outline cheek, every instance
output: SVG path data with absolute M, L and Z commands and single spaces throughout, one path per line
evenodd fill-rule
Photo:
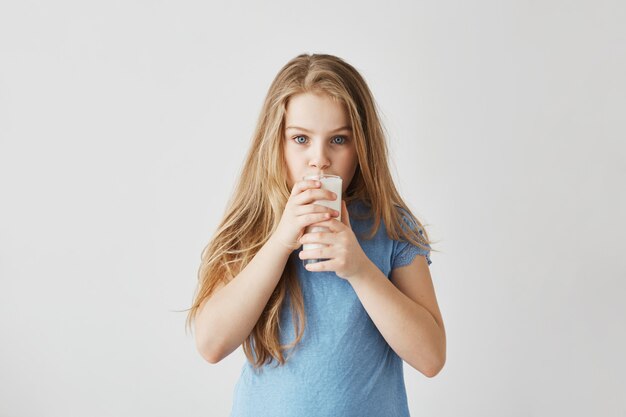
M 345 179 L 347 180 L 345 184 L 346 188 L 352 180 L 358 166 L 358 157 L 355 152 L 350 154 L 346 155 L 345 162 L 343 169 L 347 178 Z
M 291 154 L 287 151 L 284 151 L 284 164 L 285 173 L 287 177 L 287 183 L 291 189 L 296 180 L 298 174 L 297 169 L 297 163 L 295 155 Z
M 358 163 L 358 157 L 355 150 L 352 149 L 345 153 L 343 160 L 345 161 L 344 165 L 344 169 L 345 169 L 352 173 L 356 167 Z

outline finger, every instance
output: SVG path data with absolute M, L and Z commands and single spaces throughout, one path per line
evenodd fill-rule
M 342 200 L 341 212 L 341 222 L 345 225 L 351 229 L 351 227 L 349 215 L 347 208 L 347 204 L 346 204 L 345 200 Z
M 300 259 L 329 259 L 333 257 L 331 248 L 327 247 L 318 248 L 300 251 L 298 255 Z
M 331 219 L 331 214 L 327 212 L 320 213 L 314 213 L 304 214 L 296 217 L 296 219 L 299 223 L 301 227 L 305 227 L 317 224 Z
M 325 220 L 314 224 L 312 225 L 317 226 L 328 227 L 331 232 L 335 232 L 335 233 L 343 231 L 346 227 L 342 222 L 336 219 L 331 219 L 329 220 Z
M 330 190 L 317 188 L 313 188 L 311 189 L 307 189 L 303 191 L 295 197 L 296 204 L 301 205 L 309 204 L 316 201 L 333 201 L 337 199 L 337 195 Z
M 326 261 L 306 264 L 305 267 L 308 271 L 316 272 L 317 271 L 335 271 L 336 267 L 334 261 L 330 260 Z
M 314 204 L 309 204 L 301 206 L 296 206 L 295 211 L 296 216 L 314 213 L 330 213 L 334 217 L 339 216 L 339 212 L 331 208 L 321 205 L 312 203 Z
M 310 232 L 302 235 L 300 239 L 299 238 L 299 243 L 304 244 L 322 244 L 331 245 L 335 242 L 336 238 L 336 233 L 328 232 Z
M 314 180 L 302 180 L 304 181 L 299 181 L 295 183 L 293 187 L 291 192 L 291 196 L 295 196 L 299 194 L 308 189 L 313 189 L 320 188 L 321 186 L 321 182 Z

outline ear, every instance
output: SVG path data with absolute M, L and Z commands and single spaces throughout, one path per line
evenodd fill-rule
M 350 221 L 346 203 L 345 200 L 342 200 L 342 204 L 341 221 L 344 224 L 349 228 L 351 229 Z

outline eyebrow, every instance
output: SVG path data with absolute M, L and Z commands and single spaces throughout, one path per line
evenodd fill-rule
M 344 126 L 329 132 L 332 133 L 342 131 L 352 131 L 352 128 L 349 126 Z M 311 133 L 311 131 L 305 128 L 300 127 L 296 126 L 290 126 L 285 129 L 286 130 L 293 129 L 297 130 L 301 130 L 306 132 Z

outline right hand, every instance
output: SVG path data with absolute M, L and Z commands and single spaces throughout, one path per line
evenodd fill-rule
M 339 216 L 340 213 L 330 208 L 312 203 L 317 200 L 327 200 L 334 201 L 337 197 L 332 191 L 321 188 L 321 182 L 314 180 L 305 180 L 296 183 L 293 187 L 290 195 L 277 228 L 272 236 L 279 244 L 293 251 L 301 246 L 299 242 L 300 237 L 304 234 L 304 230 L 307 226 Z

